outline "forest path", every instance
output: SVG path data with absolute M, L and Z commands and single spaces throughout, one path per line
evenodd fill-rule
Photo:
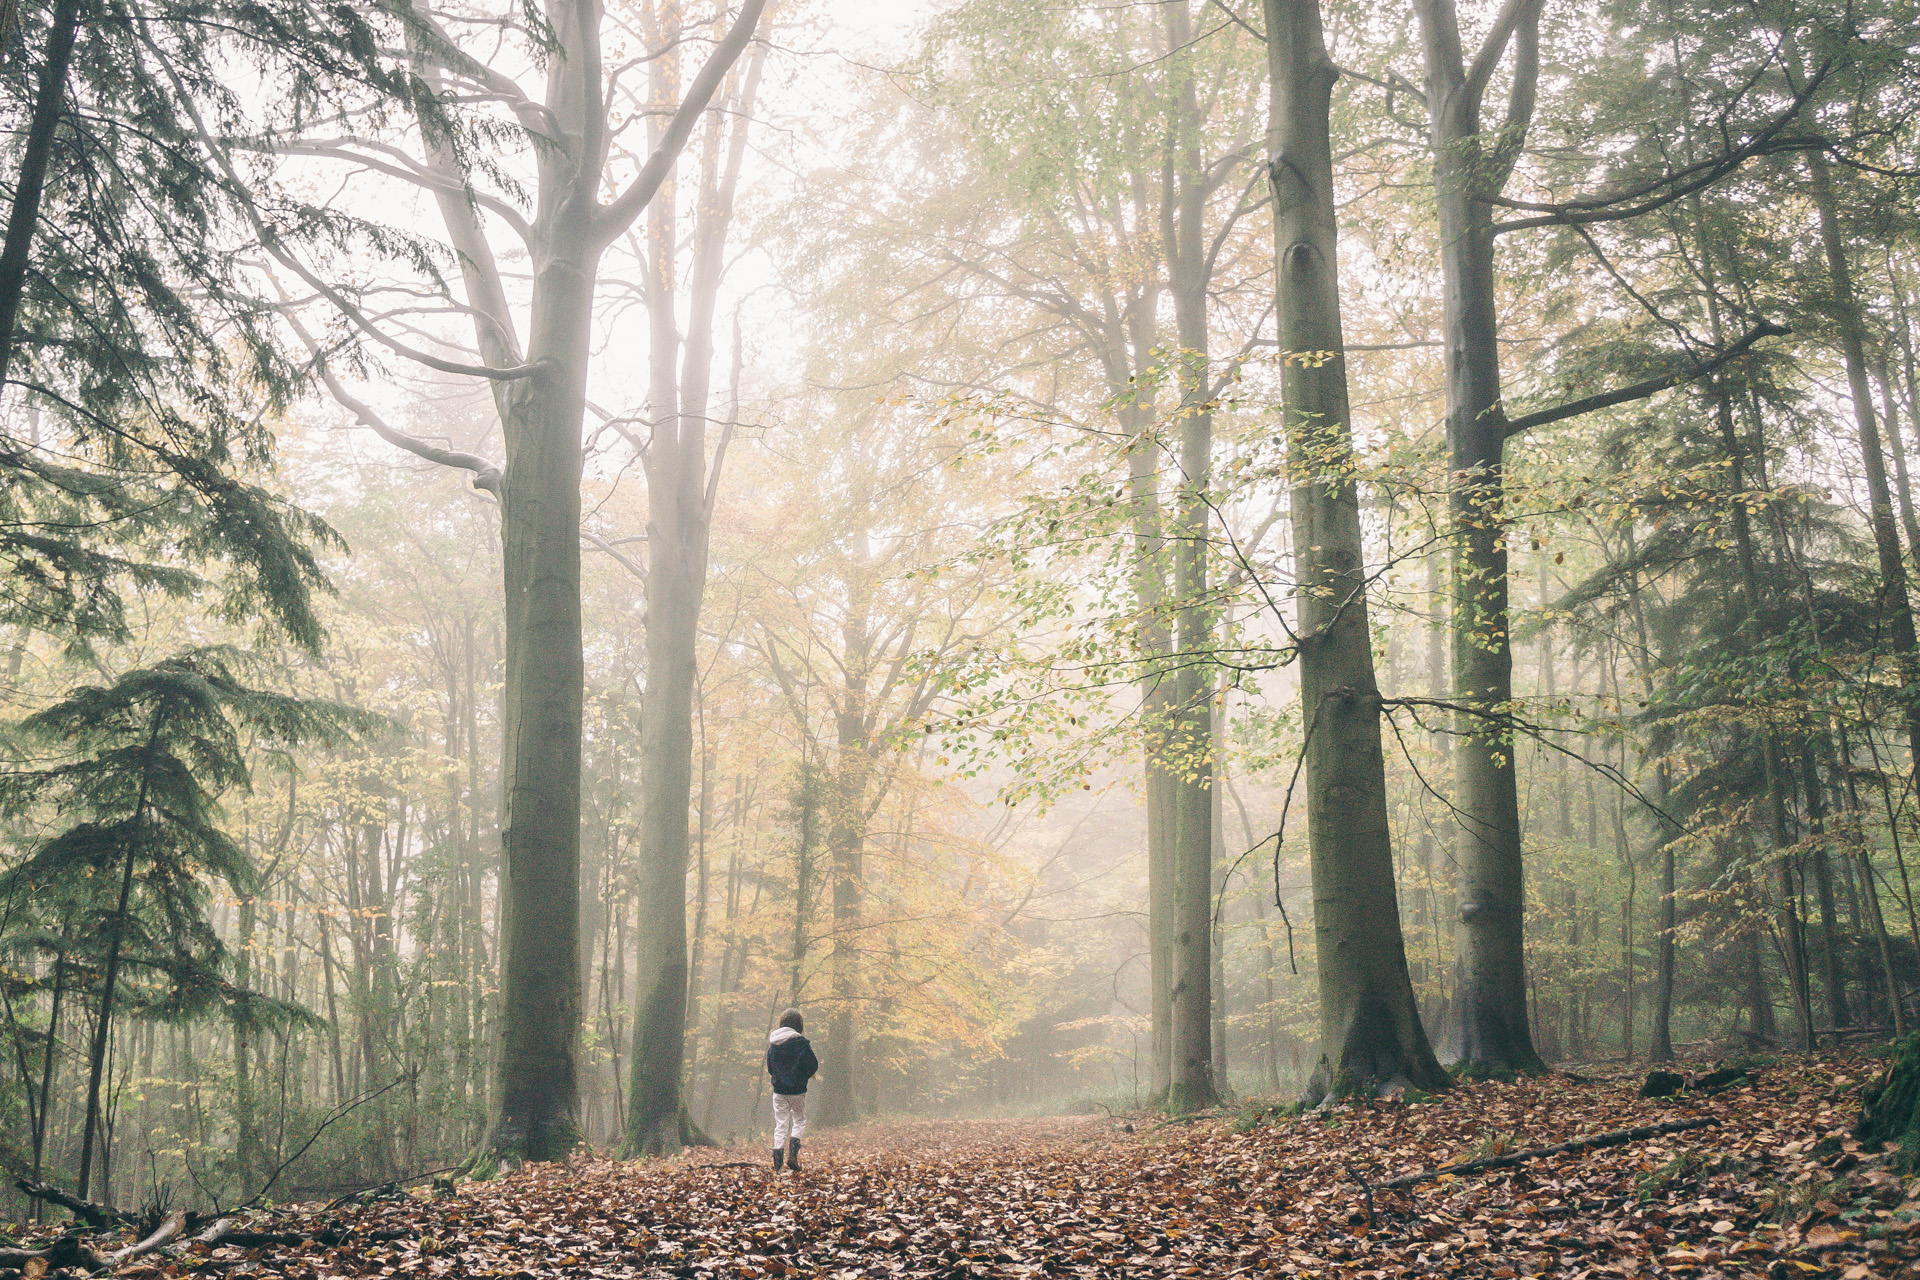
M 695 1150 L 671 1161 L 531 1166 L 438 1200 L 368 1205 L 354 1221 L 356 1232 L 411 1235 L 382 1244 L 245 1259 L 281 1275 L 742 1278 L 1032 1277 L 1489 1275 L 1493 1276 L 1867 1277 L 1920 1275 L 1920 1200 L 1905 1202 L 1903 1185 L 1848 1148 L 1845 1135 L 1880 1064 L 1861 1054 L 1772 1061 L 1750 1081 L 1709 1098 L 1642 1100 L 1634 1096 L 1641 1074 L 1463 1085 L 1434 1102 L 1363 1105 L 1297 1121 L 1242 1114 L 1159 1128 L 1140 1116 L 1133 1134 L 1108 1116 L 1044 1120 L 916 1121 L 856 1126 L 807 1141 L 802 1174 L 776 1173 L 738 1148 Z M 1709 1128 L 1373 1194 L 1372 1221 L 1362 1185 L 1494 1152 L 1690 1117 L 1713 1118 Z

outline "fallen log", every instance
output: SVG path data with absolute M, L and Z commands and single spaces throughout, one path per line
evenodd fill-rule
M 80 1199 L 49 1184 L 20 1178 L 13 1184 L 26 1196 L 65 1208 L 94 1228 L 103 1227 L 126 1221 L 128 1216 L 113 1208 Z
M 116 1265 L 152 1253 L 164 1248 L 185 1232 L 189 1214 L 184 1210 L 177 1210 L 167 1216 L 153 1232 L 145 1238 L 108 1256 L 107 1262 Z
M 1462 1175 L 1515 1166 L 1537 1158 L 1615 1146 L 1649 1138 L 1707 1127 L 1719 1123 L 1715 1117 L 1702 1117 L 1607 1132 L 1554 1145 L 1516 1151 L 1497 1156 L 1440 1167 L 1374 1184 L 1376 1189 L 1402 1188 L 1447 1175 Z
M 0 1249 L 0 1268 L 26 1272 L 30 1263 L 40 1260 L 46 1270 L 77 1269 L 92 1272 L 103 1270 L 108 1266 L 107 1260 L 83 1241 L 77 1231 L 69 1231 L 42 1249 Z

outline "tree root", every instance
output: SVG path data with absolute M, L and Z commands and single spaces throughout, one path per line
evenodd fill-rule
M 1461 1175 L 1514 1166 L 1541 1157 L 1616 1146 L 1639 1140 L 1711 1126 L 1719 1123 L 1715 1117 L 1701 1117 L 1692 1119 L 1612 1131 L 1549 1146 L 1527 1149 L 1487 1158 L 1432 1169 L 1375 1184 L 1376 1189 L 1402 1188 L 1447 1175 Z

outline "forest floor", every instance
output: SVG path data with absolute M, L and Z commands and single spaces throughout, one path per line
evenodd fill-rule
M 1880 1061 L 1841 1050 L 1817 1057 L 1772 1059 L 1747 1082 L 1710 1097 L 1637 1098 L 1643 1071 L 1462 1085 L 1437 1100 L 1362 1104 L 1293 1120 L 1252 1104 L 1189 1122 L 1163 1124 L 1151 1116 L 879 1123 L 815 1134 L 804 1144 L 804 1172 L 774 1174 L 760 1149 L 698 1149 L 672 1161 L 534 1166 L 433 1199 L 374 1200 L 307 1216 L 308 1227 L 353 1228 L 341 1247 L 189 1249 L 187 1256 L 141 1259 L 116 1275 L 396 1276 L 821 1278 L 1095 1276 L 1483 1276 L 1920 1277 L 1920 1198 L 1857 1151 L 1848 1134 Z M 1607 1131 L 1706 1117 L 1709 1127 L 1384 1190 L 1379 1184 L 1401 1175 Z M 302 1220 L 291 1213 L 272 1225 L 285 1232 Z

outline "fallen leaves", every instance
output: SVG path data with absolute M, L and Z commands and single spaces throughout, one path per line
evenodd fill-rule
M 1901 1203 L 1905 1187 L 1851 1147 L 1845 1132 L 1871 1061 L 1786 1059 L 1747 1085 L 1710 1097 L 1639 1100 L 1637 1077 L 1465 1084 L 1435 1103 L 1373 1102 L 1294 1121 L 1221 1118 L 1140 1134 L 1108 1120 L 906 1122 L 816 1133 L 805 1174 L 781 1175 L 700 1150 L 673 1161 L 533 1166 L 439 1199 L 374 1202 L 338 1214 L 277 1214 L 254 1239 L 281 1241 L 300 1231 L 340 1242 L 190 1249 L 186 1255 L 151 1256 L 119 1274 L 154 1280 L 197 1273 L 330 1280 L 349 1276 L 833 1280 L 1066 1277 L 1404 1276 L 1579 1277 L 1843 1277 L 1914 1275 L 1920 1202 Z M 1715 1125 L 1626 1145 L 1549 1155 L 1516 1167 L 1440 1177 L 1393 1192 L 1383 1182 L 1511 1147 L 1549 1146 L 1601 1132 L 1699 1117 Z

